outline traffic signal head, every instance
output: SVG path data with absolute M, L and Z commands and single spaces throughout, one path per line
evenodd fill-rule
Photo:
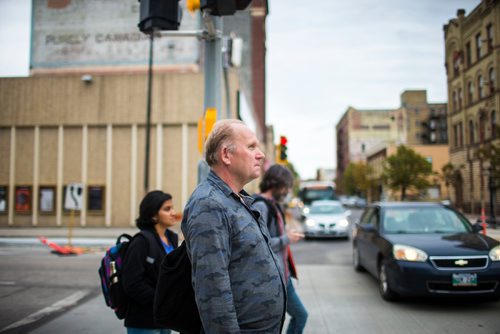
M 200 9 L 206 9 L 210 10 L 210 14 L 216 16 L 223 16 L 234 15 L 237 10 L 243 10 L 249 5 L 252 0 L 200 0 Z
M 140 21 L 138 25 L 141 32 L 148 34 L 152 33 L 155 30 L 178 30 L 182 19 L 182 11 L 179 5 L 179 0 L 140 0 Z
M 279 150 L 280 160 L 284 162 L 287 161 L 287 143 L 288 141 L 286 137 L 284 136 L 280 136 L 280 148 Z

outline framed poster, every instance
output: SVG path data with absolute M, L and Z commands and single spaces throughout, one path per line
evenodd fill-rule
M 88 186 L 88 195 L 87 208 L 89 212 L 103 212 L 104 210 L 105 188 L 104 186 Z
M 32 190 L 31 186 L 16 186 L 15 191 L 15 211 L 18 213 L 29 213 L 31 212 Z
M 40 186 L 39 191 L 39 209 L 40 213 L 45 214 L 49 214 L 54 213 L 55 209 L 55 186 Z
M 8 212 L 8 187 L 6 186 L 0 186 L 0 214 L 4 214 Z

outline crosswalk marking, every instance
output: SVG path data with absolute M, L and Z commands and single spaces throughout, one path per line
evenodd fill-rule
M 23 319 L 12 324 L 2 329 L 0 333 L 9 330 L 30 324 L 43 318 L 62 309 L 76 304 L 80 300 L 86 296 L 90 292 L 86 291 L 78 291 L 63 299 L 58 301 L 53 304 L 38 311 L 29 315 Z

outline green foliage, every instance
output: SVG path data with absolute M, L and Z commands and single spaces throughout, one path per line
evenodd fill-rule
M 356 163 L 351 163 L 347 166 L 342 178 L 343 192 L 348 195 L 362 195 L 366 197 L 367 192 L 371 186 L 372 181 L 369 178 L 372 172 L 370 167 L 363 162 L 358 162 Z
M 424 157 L 417 153 L 412 149 L 403 145 L 398 147 L 396 154 L 392 155 L 388 157 L 384 167 L 383 178 L 386 184 L 393 190 L 401 190 L 401 200 L 405 200 L 407 191 L 411 189 L 423 190 L 429 187 L 428 177 L 433 174 L 432 170 L 432 166 Z
M 482 147 L 478 152 L 478 158 L 483 161 L 489 163 L 489 171 L 491 175 L 493 183 L 498 186 L 500 183 L 500 143 L 497 142 L 496 144 L 490 143 Z

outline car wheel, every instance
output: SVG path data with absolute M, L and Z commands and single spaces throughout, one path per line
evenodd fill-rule
M 397 295 L 391 288 L 389 284 L 389 282 L 387 268 L 385 261 L 381 261 L 378 272 L 379 282 L 379 291 L 382 298 L 387 301 L 393 301 L 397 299 Z
M 360 262 L 358 247 L 355 245 L 353 245 L 353 266 L 356 271 L 360 272 L 364 271 L 364 269 Z

